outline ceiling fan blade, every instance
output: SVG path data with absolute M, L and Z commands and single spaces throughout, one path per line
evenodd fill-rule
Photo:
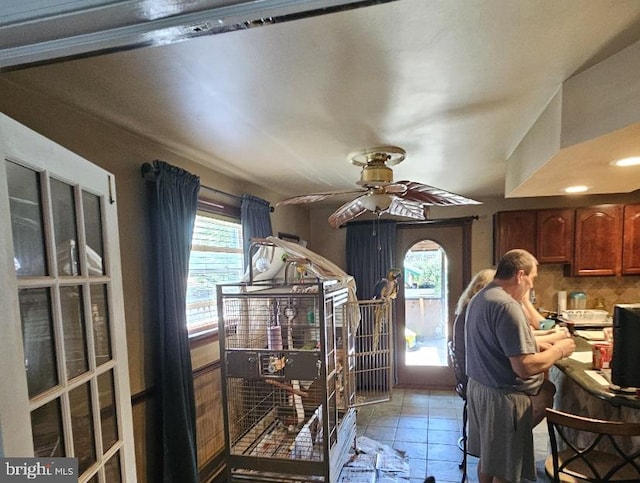
M 334 228 L 338 228 L 345 223 L 367 211 L 361 199 L 363 197 L 359 197 L 346 203 L 339 207 L 328 219 L 329 224 Z
M 397 183 L 406 185 L 407 189 L 404 193 L 399 193 L 396 195 L 406 200 L 414 201 L 425 204 L 441 206 L 460 205 L 480 204 L 482 203 L 442 189 L 416 182 L 408 181 L 401 181 Z
M 350 190 L 346 190 L 329 192 L 321 193 L 315 193 L 303 195 L 296 196 L 284 199 L 277 203 L 276 202 L 276 206 L 285 205 L 297 204 L 310 203 L 320 201 L 332 196 L 343 195 L 347 195 L 358 194 L 363 193 L 367 191 L 366 189 L 352 189 Z
M 423 203 L 395 197 L 387 210 L 388 214 L 422 220 L 426 219 L 425 212 L 425 208 Z

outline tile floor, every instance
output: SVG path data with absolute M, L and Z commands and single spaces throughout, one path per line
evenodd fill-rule
M 436 477 L 436 483 L 461 482 L 462 471 L 459 467 L 462 454 L 458 446 L 458 440 L 461 435 L 463 400 L 453 391 L 416 390 L 410 389 L 393 389 L 391 401 L 362 407 L 358 410 L 357 419 L 358 436 L 365 436 L 405 452 L 409 459 L 411 483 L 423 483 L 428 475 Z M 534 438 L 536 453 L 537 481 L 544 483 L 551 481 L 544 473 L 544 460 L 548 453 L 548 438 L 545 420 L 534 430 Z M 468 481 L 477 483 L 477 458 L 469 457 L 468 466 Z

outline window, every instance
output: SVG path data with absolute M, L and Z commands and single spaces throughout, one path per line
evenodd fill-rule
M 236 282 L 241 280 L 244 272 L 244 264 L 241 226 L 240 222 L 218 214 L 205 211 L 199 211 L 196 216 L 192 241 L 192 248 L 190 256 L 186 303 L 187 309 L 187 324 L 190 334 L 194 335 L 207 330 L 216 329 L 218 324 L 216 287 L 218 283 Z

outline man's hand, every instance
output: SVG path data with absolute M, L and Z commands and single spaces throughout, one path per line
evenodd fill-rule
M 558 340 L 553 343 L 553 347 L 558 348 L 562 351 L 563 357 L 567 357 L 574 352 L 576 347 L 574 339 L 571 337 L 565 338 Z
M 572 337 L 558 340 L 550 344 L 547 350 L 531 354 L 526 354 L 509 357 L 510 363 L 513 370 L 520 378 L 524 379 L 543 372 L 547 370 L 557 362 L 562 359 L 572 354 L 575 350 L 575 343 Z M 542 343 L 538 342 L 539 346 Z

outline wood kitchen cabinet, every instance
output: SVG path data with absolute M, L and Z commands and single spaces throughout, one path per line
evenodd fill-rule
M 575 209 L 575 247 L 572 268 L 572 276 L 605 276 L 621 274 L 622 250 L 623 205 L 600 205 Z
M 509 250 L 516 248 L 522 248 L 536 255 L 536 211 L 532 210 L 524 210 L 522 211 L 511 211 L 497 212 L 494 217 L 494 263 L 497 263 L 503 254 Z
M 640 274 L 640 204 L 634 205 L 625 205 L 623 215 L 623 236 L 622 259 L 622 274 L 635 275 Z
M 539 263 L 571 263 L 573 253 L 574 217 L 574 209 L 547 209 L 543 210 L 528 210 L 499 212 L 495 214 L 494 227 L 494 264 L 508 250 L 516 248 L 522 248 L 530 252 L 538 259 Z
M 575 211 L 572 209 L 548 209 L 537 211 L 537 239 L 535 255 L 540 263 L 562 263 L 567 264 L 572 262 L 573 257 L 574 235 L 574 217 Z

